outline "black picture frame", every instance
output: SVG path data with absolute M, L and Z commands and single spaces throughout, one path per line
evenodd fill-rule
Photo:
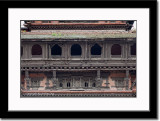
M 3 90 L 1 86 L 2 96 L 3 103 L 1 107 L 1 118 L 4 119 L 8 119 L 13 118 L 11 119 L 19 118 L 32 119 L 30 118 L 45 119 L 79 119 L 157 119 L 157 65 L 157 1 L 155 0 L 150 0 L 142 1 L 144 0 L 134 1 L 124 1 L 120 0 L 108 1 L 105 0 L 101 1 L 53 1 L 40 1 L 36 0 L 34 1 L 1 1 L 0 4 L 0 8 L 2 12 L 3 10 L 3 19 L 1 19 L 2 24 L 1 25 L 1 30 L 5 38 L 3 39 L 3 43 L 8 47 L 8 8 L 149 8 L 150 15 L 149 17 L 150 23 L 149 28 L 150 26 L 149 49 L 150 63 L 149 68 L 150 66 L 150 86 L 150 93 L 149 91 L 150 99 L 150 111 L 96 111 L 91 112 L 87 111 L 58 111 L 54 112 L 44 111 L 8 111 L 8 67 L 4 67 L 7 69 L 4 71 L 7 75 L 5 76 L 5 80 L 1 81 L 1 85 L 3 85 Z M 7 57 L 7 61 L 5 60 L 6 65 L 8 65 L 8 50 L 9 48 L 5 48 Z

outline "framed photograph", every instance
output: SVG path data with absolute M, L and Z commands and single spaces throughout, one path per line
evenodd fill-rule
M 31 118 L 76 119 L 104 119 L 113 118 L 111 119 L 134 118 L 157 118 L 157 36 L 156 38 L 157 30 L 157 1 L 99 1 L 86 2 L 82 1 L 73 2 L 65 1 L 39 1 L 7 2 L 7 1 L 0 4 L 2 10 L 5 14 L 2 24 L 3 28 L 9 27 L 4 32 L 8 38 L 8 72 L 8 81 L 2 81 L 3 88 L 4 106 L 1 110 L 1 118 Z

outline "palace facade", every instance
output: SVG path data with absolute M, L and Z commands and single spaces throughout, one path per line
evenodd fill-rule
M 134 21 L 90 21 L 86 20 L 86 21 L 81 20 L 77 21 L 74 20 L 70 21 L 66 21 L 25 21 L 24 27 L 21 28 L 21 97 L 40 97 L 38 96 L 47 97 L 98 97 L 116 97 L 136 97 L 136 31 L 131 31 Z

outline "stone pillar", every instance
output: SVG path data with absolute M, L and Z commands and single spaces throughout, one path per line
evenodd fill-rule
M 81 84 L 81 76 L 80 79 L 80 87 L 82 87 Z
M 67 55 L 69 60 L 71 57 L 71 46 L 73 46 L 69 43 L 67 47 L 68 54 Z
M 131 58 L 131 44 L 126 45 L 128 46 L 128 56 L 127 54 L 128 58 Z
M 48 57 L 50 60 L 51 56 L 51 45 L 49 45 L 48 49 L 49 47 L 48 51 L 49 49 L 48 53 Z
M 26 46 L 26 54 L 27 56 L 25 57 L 32 58 L 32 45 L 30 44 Z M 27 49 L 28 49 L 28 50 L 27 51 Z
M 109 59 L 111 58 L 111 44 L 107 43 L 107 57 L 106 55 L 107 59 Z
M 105 43 L 103 43 L 102 48 L 102 59 L 106 58 L 105 57 Z
M 81 53 L 82 51 L 81 55 L 82 54 L 81 56 L 84 60 L 85 58 L 85 44 L 81 43 L 83 44 L 80 44 L 81 48 Z
M 106 59 L 108 57 L 108 53 L 107 48 L 108 50 L 106 42 L 104 42 L 104 58 Z
M 30 82 L 29 73 L 26 69 L 25 74 L 25 79 L 24 79 L 26 82 L 26 87 L 28 91 L 30 89 L 29 80 Z
M 108 80 L 108 78 L 110 74 L 110 73 L 105 74 L 107 75 L 106 82 L 106 89 L 110 89 L 109 84 L 110 84 Z
M 66 60 L 68 58 L 68 54 L 66 53 L 68 52 L 67 49 L 68 51 L 67 45 L 68 47 L 67 42 L 64 47 L 65 47 L 64 55 Z
M 50 89 L 49 85 L 49 81 L 48 77 L 45 84 L 46 84 L 46 85 L 45 89 L 48 90 L 46 89 Z
M 58 85 L 57 81 L 58 81 L 56 77 L 56 70 L 53 70 L 53 76 L 52 80 L 53 84 L 53 89 L 57 89 L 57 83 Z
M 126 45 L 125 53 L 126 51 L 126 57 L 124 58 L 128 59 L 128 52 L 129 52 L 128 48 L 128 44 L 126 43 L 125 47 Z
M 88 48 L 88 57 L 90 61 L 91 58 L 91 45 L 89 43 Z
M 89 82 L 88 86 L 90 89 L 91 85 L 90 82 L 90 78 L 89 77 Z
M 100 80 L 101 82 L 100 74 L 100 70 L 97 70 L 97 75 L 96 82 L 96 86 L 99 90 L 101 86 L 100 83 L 101 85 Z
M 45 54 L 47 54 L 45 56 L 47 60 L 48 58 L 48 44 L 46 42 L 46 50 L 45 48 L 46 52 Z
M 27 51 L 28 53 L 27 49 L 27 45 L 22 46 L 21 44 L 22 48 L 23 46 L 23 53 L 21 58 L 24 59 L 22 58 L 26 59 L 29 58 L 27 54 L 28 54 Z
M 126 90 L 130 89 L 129 88 L 129 70 L 126 70 L 126 76 L 125 80 L 126 84 Z
M 74 80 L 75 79 L 71 78 L 72 82 L 72 86 L 74 89 Z
M 40 45 L 42 48 L 42 58 L 45 59 L 46 57 L 45 58 L 46 54 L 45 56 L 46 52 L 46 50 L 45 43 L 44 45 Z
M 85 44 L 85 59 L 89 58 L 88 57 L 88 50 L 87 41 Z

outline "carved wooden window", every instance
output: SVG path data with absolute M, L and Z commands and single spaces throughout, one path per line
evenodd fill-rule
M 71 56 L 80 56 L 82 52 L 81 46 L 78 44 L 73 44 L 71 47 Z
M 115 86 L 118 90 L 122 90 L 125 86 L 124 78 L 115 78 Z
M 121 55 L 121 46 L 118 44 L 114 44 L 113 46 L 112 44 L 111 51 L 111 55 Z
M 33 80 L 31 81 L 32 87 L 33 88 L 38 88 L 39 86 L 39 81 L 37 80 Z
M 101 51 L 102 49 L 98 44 L 94 44 L 96 45 L 92 46 L 91 51 L 91 55 L 101 55 Z
M 92 87 L 96 87 L 96 83 L 94 82 L 92 85 Z
M 85 87 L 88 87 L 88 82 L 85 82 Z
M 41 82 L 42 78 L 37 78 L 39 77 L 35 78 L 32 78 L 31 81 L 31 85 L 32 89 L 38 89 L 40 86 L 40 80 Z
M 62 50 L 60 46 L 56 44 L 51 48 L 51 55 L 55 56 L 53 55 L 58 56 L 56 55 L 60 56 L 62 54 Z
M 63 84 L 61 83 L 60 82 L 59 87 L 63 87 Z
M 40 45 L 36 44 L 32 46 L 32 55 L 42 55 L 42 49 Z
M 136 43 L 131 46 L 131 52 L 130 50 L 131 54 L 132 55 L 136 55 Z
M 23 54 L 23 47 L 21 45 L 21 57 Z
M 68 82 L 67 85 L 68 89 L 70 86 L 70 82 Z

